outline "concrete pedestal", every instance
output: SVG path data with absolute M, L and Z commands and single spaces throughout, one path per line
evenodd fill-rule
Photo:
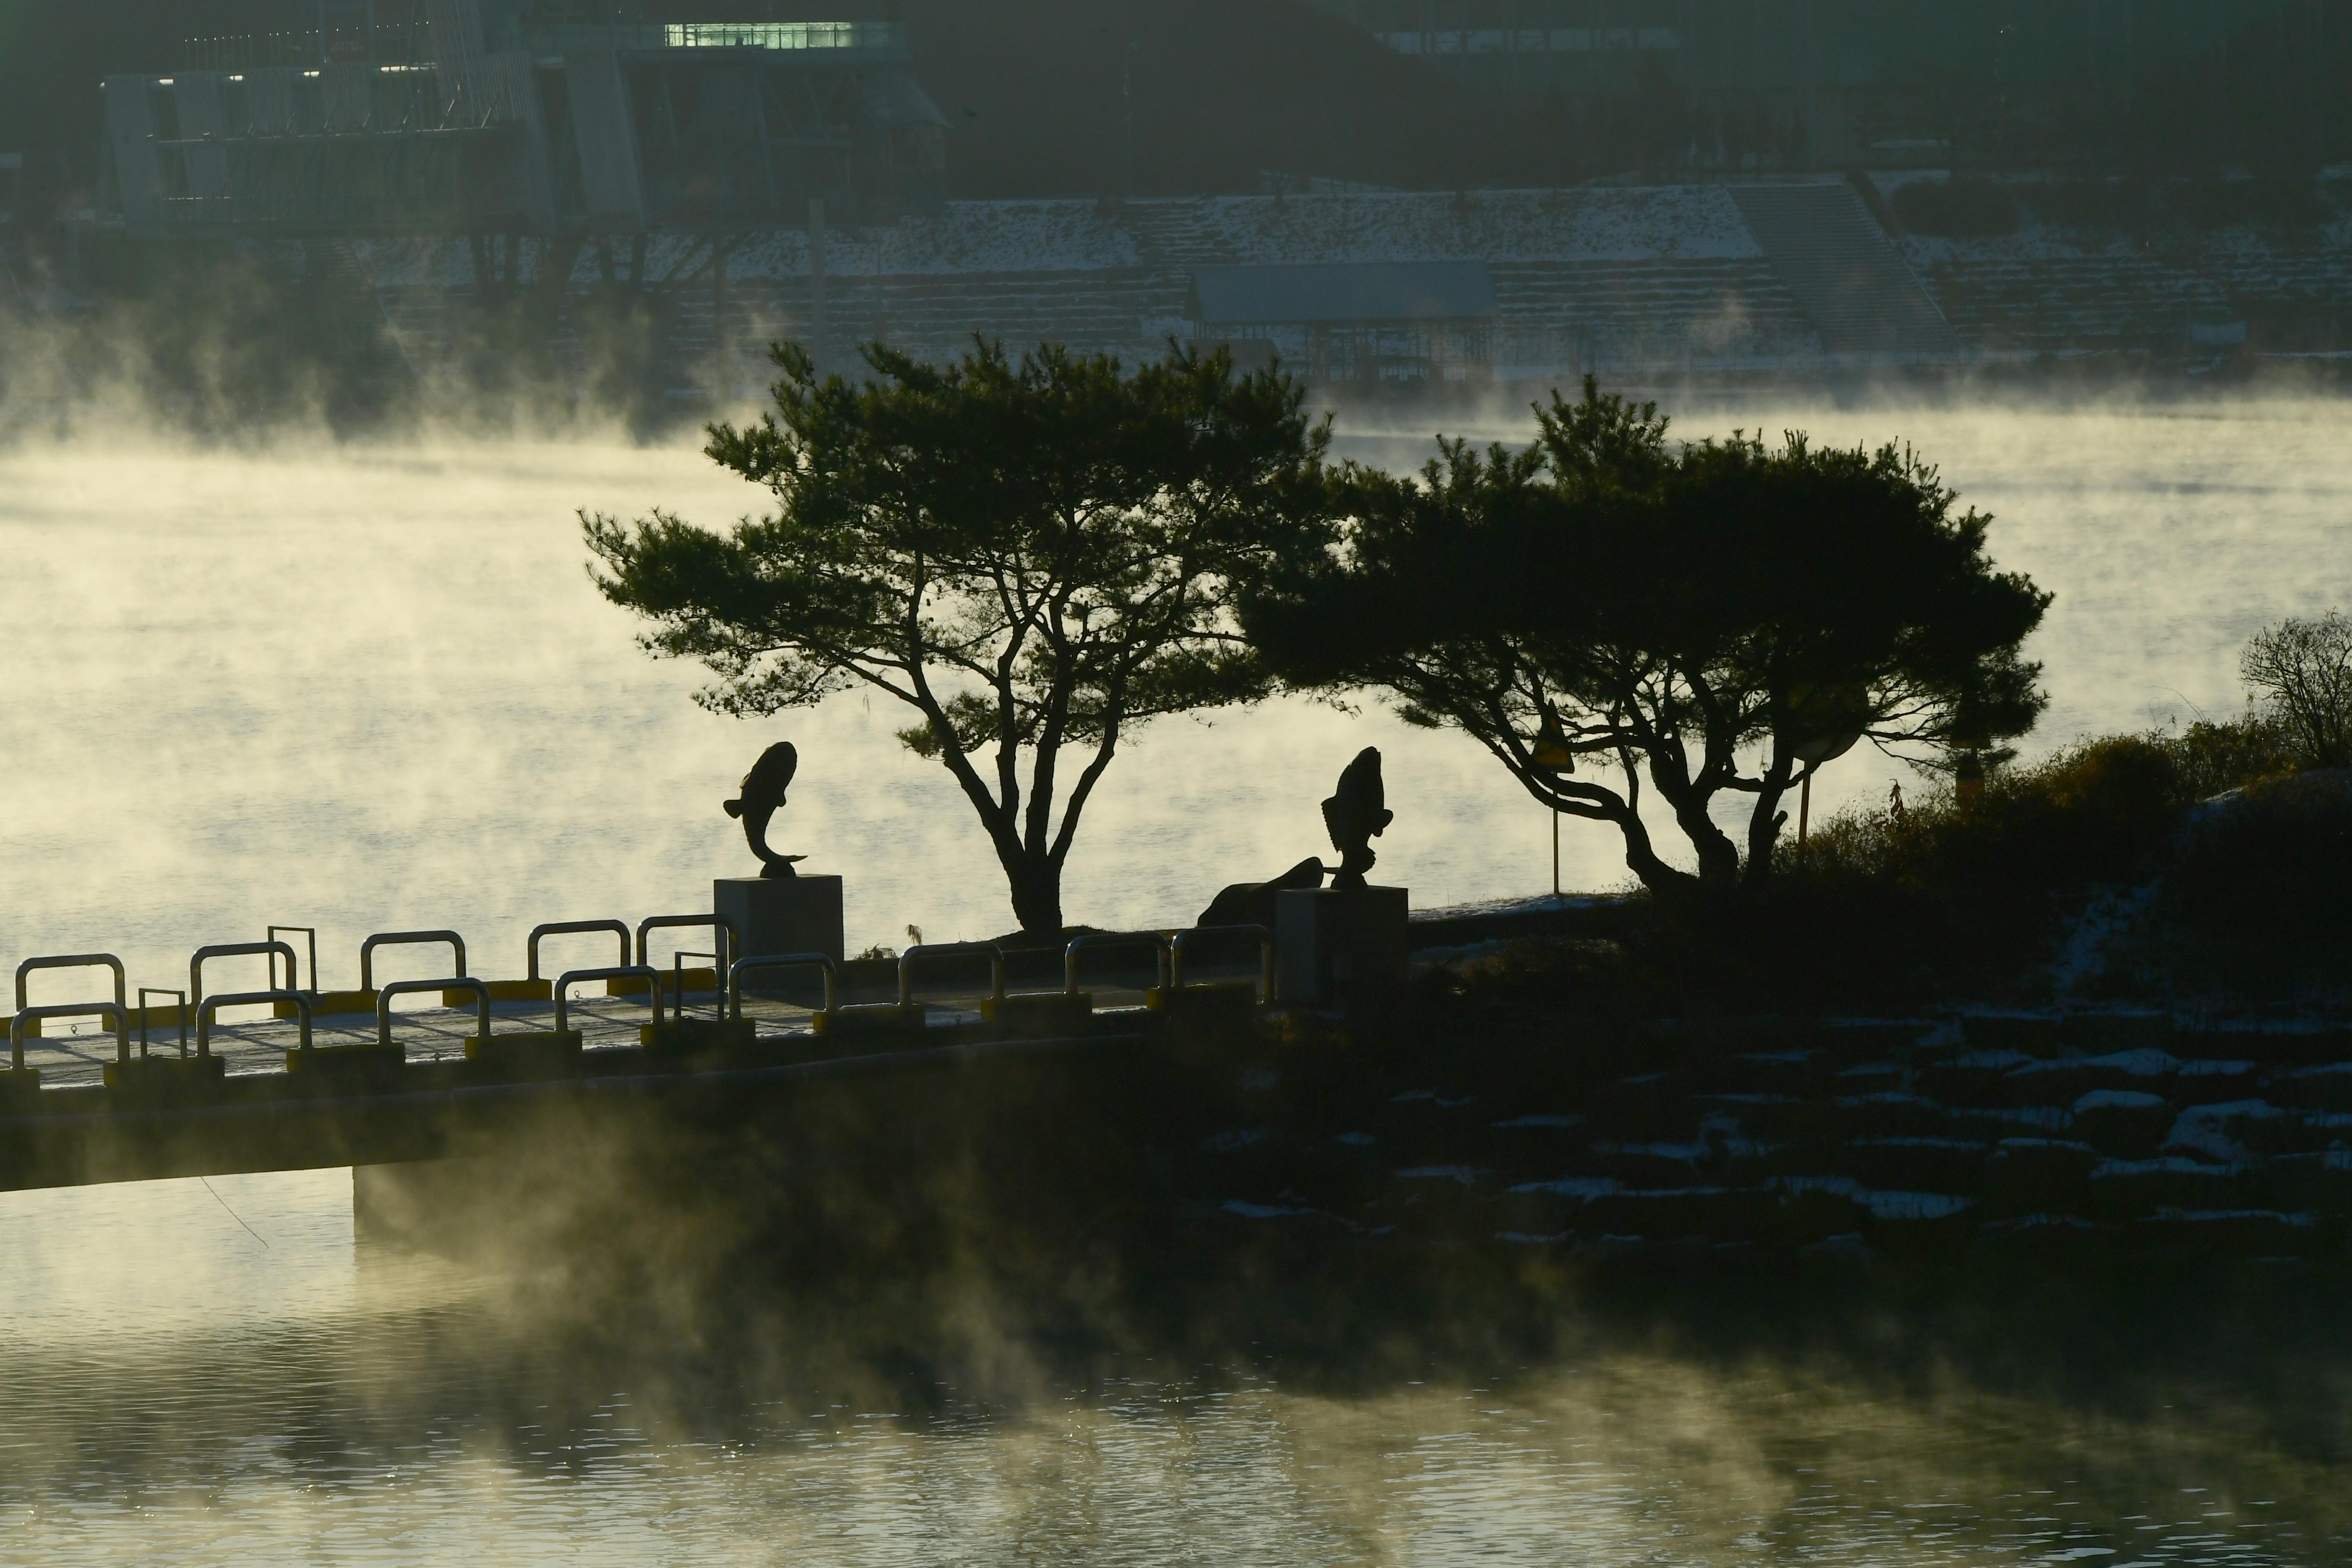
M 1402 986 L 1407 977 L 1410 948 L 1408 889 L 1370 886 L 1363 889 L 1286 889 L 1276 894 L 1276 1000 L 1284 1005 L 1352 1009 L 1382 1002 Z
M 837 876 L 800 876 L 788 879 L 737 878 L 715 879 L 712 909 L 733 922 L 740 945 L 738 957 L 807 952 L 825 953 L 838 963 L 845 959 L 843 879 Z M 785 977 L 767 977 L 772 984 Z

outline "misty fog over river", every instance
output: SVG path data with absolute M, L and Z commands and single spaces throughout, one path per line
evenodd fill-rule
M 769 500 L 685 446 L 443 441 L 427 447 L 289 445 L 244 453 L 91 441 L 0 449 L 0 608 L 15 659 L 0 724 L 0 825 L 8 867 L 0 948 L 19 954 L 106 950 L 124 956 L 133 983 L 170 984 L 197 943 L 257 938 L 268 921 L 317 926 L 327 984 L 354 984 L 358 942 L 369 931 L 447 926 L 465 933 L 478 974 L 520 973 L 524 933 L 541 921 L 707 910 L 710 878 L 755 868 L 720 803 L 767 742 L 794 739 L 803 760 L 775 839 L 845 880 L 850 946 L 990 936 L 1013 924 L 985 836 L 943 769 L 900 748 L 901 704 L 856 693 L 757 722 L 711 716 L 688 701 L 703 672 L 639 652 L 633 621 L 592 590 L 573 510 L 640 515 L 656 505 L 717 525 Z M 2058 595 L 2032 645 L 2054 700 L 2027 753 L 2092 733 L 2237 710 L 2236 648 L 2263 622 L 2352 602 L 2352 405 L 2271 401 L 2055 410 L 1759 406 L 1687 413 L 1675 433 L 1802 426 L 1824 441 L 1910 440 L 1974 503 L 1997 514 L 1992 552 Z M 1397 822 L 1379 845 L 1380 872 L 1426 907 L 1549 891 L 1549 819 L 1475 743 L 1455 733 L 1410 731 L 1370 700 L 1356 716 L 1296 699 L 1146 727 L 1124 747 L 1086 814 L 1065 888 L 1068 920 L 1113 928 L 1185 923 L 1218 889 L 1327 849 L 1317 804 L 1360 746 L 1381 745 Z M 1613 831 L 1570 820 L 1561 834 L 1565 886 L 1604 889 L 1627 880 Z M 1884 796 L 1901 766 L 1861 752 L 1825 773 L 1814 809 Z M 1429 455 L 1418 416 L 1394 435 L 1342 426 L 1342 453 L 1401 468 Z M 1506 414 L 1447 425 L 1479 438 L 1522 438 L 1528 421 Z M 386 954 L 425 974 L 433 956 Z
M 2086 1414 L 2043 1398 L 1936 1382 L 1900 1392 L 1851 1381 L 1834 1364 L 1713 1357 L 1601 1335 L 1559 1364 L 1454 1365 L 1354 1391 L 1297 1386 L 1249 1361 L 1150 1363 L 1072 1387 L 1006 1352 L 992 1378 L 922 1410 L 781 1363 L 698 1383 L 541 1344 L 476 1283 L 420 1265 L 354 1264 L 347 1173 L 317 1173 L 0 1195 L 8 1353 L 0 1363 L 0 1562 L 1092 1563 L 2334 1562 L 2352 1550 L 2339 1474 L 2279 1447 L 2226 1404 Z M 115 951 L 136 984 L 184 984 L 189 950 L 284 922 L 318 926 L 326 984 L 350 985 L 368 931 L 453 926 L 484 976 L 518 974 L 535 922 L 708 909 L 709 879 L 753 868 L 721 801 L 769 741 L 795 740 L 803 764 L 772 840 L 845 878 L 849 944 L 990 936 L 1013 923 L 986 840 L 942 769 L 903 752 L 897 705 L 846 694 L 814 711 L 744 723 L 694 708 L 697 668 L 649 660 L 587 582 L 574 509 L 719 523 L 766 500 L 693 449 L 582 441 L 181 448 L 117 437 L 0 448 L 0 603 L 13 660 L 0 722 L 1 944 L 12 954 Z M 2029 756 L 2084 735 L 2236 710 L 2238 646 L 2280 616 L 2352 607 L 2352 403 L 2269 400 L 2102 405 L 1749 405 L 1677 410 L 1676 435 L 1801 426 L 1823 442 L 1909 440 L 1995 523 L 1992 554 L 2058 595 L 2033 645 L 2053 699 Z M 1296 699 L 1195 721 L 1159 721 L 1121 752 L 1087 814 L 1065 889 L 1068 919 L 1109 927 L 1183 923 L 1223 885 L 1326 848 L 1316 805 L 1358 747 L 1379 744 L 1395 811 L 1376 872 L 1428 907 L 1547 891 L 1549 820 L 1471 741 Z M 1562 836 L 1565 884 L 1606 889 L 1625 879 L 1612 834 L 1571 821 Z M 1883 798 L 1899 766 L 1862 753 L 1836 763 L 1814 810 Z M 1429 452 L 1411 416 L 1398 433 L 1344 424 L 1342 453 L 1401 468 Z M 1501 412 L 1447 430 L 1517 440 L 1528 423 Z

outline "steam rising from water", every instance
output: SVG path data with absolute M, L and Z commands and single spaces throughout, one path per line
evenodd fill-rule
M 1498 1348 L 1484 1360 L 1422 1353 L 1403 1323 L 1394 1343 L 1287 1364 L 1245 1345 L 1112 1342 L 1078 1371 L 1012 1353 L 965 1359 L 908 1382 L 837 1347 L 838 1322 L 785 1322 L 766 1362 L 708 1356 L 690 1334 L 594 1333 L 405 1261 L 352 1268 L 342 1175 L 325 1173 L 215 1183 L 270 1245 L 264 1254 L 194 1182 L 0 1197 L 0 1234 L 16 1314 L 0 1393 L 11 1417 L 0 1436 L 0 1563 L 983 1563 L 1349 1562 L 1971 1563 L 1990 1561 L 2315 1563 L 2338 1560 L 2352 1527 L 2341 1486 L 2341 1359 L 2274 1403 L 2140 1367 L 2087 1397 L 1990 1363 L 1887 1374 L 1906 1322 L 1890 1301 L 1881 1342 L 1842 1322 L 1857 1357 L 1712 1340 L 1702 1310 L 1558 1302 L 1559 1342 L 1535 1354 Z M 1723 1321 L 1788 1320 L 1809 1309 L 1746 1283 L 1722 1297 Z M 2295 1441 L 2278 1417 L 2305 1408 L 2325 1431 Z M 900 1306 L 879 1291 L 866 1310 L 885 1319 Z M 2028 1367 L 2058 1352 L 2027 1344 Z
M 778 839 L 846 877 L 851 943 L 995 933 L 1011 925 L 1000 871 L 946 773 L 898 748 L 897 704 L 853 694 L 762 723 L 718 719 L 690 705 L 698 669 L 648 660 L 586 580 L 573 509 L 638 514 L 659 503 L 715 526 L 767 500 L 683 445 L 644 449 L 617 440 L 274 446 L 242 451 L 89 439 L 0 452 L 0 609 L 17 657 L 0 726 L 0 819 L 12 852 L 0 946 L 20 954 L 105 948 L 131 961 L 134 983 L 184 984 L 184 954 L 201 942 L 257 937 L 269 921 L 318 926 L 327 983 L 351 984 L 358 940 L 371 931 L 451 925 L 468 936 L 477 973 L 519 973 L 523 931 L 541 920 L 707 909 L 709 878 L 753 869 L 719 803 L 769 740 L 793 737 L 805 758 Z M 1995 511 L 1994 555 L 2059 595 L 2035 645 L 2055 700 L 2029 752 L 2093 732 L 2236 710 L 2235 649 L 2263 622 L 2352 602 L 2352 404 L 2269 400 L 2119 408 L 1752 406 L 1684 411 L 1677 434 L 1802 426 L 1826 441 L 1910 439 L 1975 503 Z M 1183 921 L 1223 883 L 1269 872 L 1324 847 L 1316 804 L 1356 748 L 1380 744 L 1400 820 L 1381 845 L 1381 876 L 1412 887 L 1422 907 L 1546 889 L 1549 821 L 1472 742 L 1404 728 L 1373 703 L 1357 717 L 1297 700 L 1149 727 L 1122 751 L 1084 822 L 1065 898 L 1069 919 L 1113 927 Z M 1625 878 L 1612 832 L 1567 822 L 1562 872 L 1570 888 L 1613 887 Z M 1901 767 L 1859 753 L 1827 773 L 1813 808 L 1884 795 Z M 1400 467 L 1428 455 L 1419 416 L 1408 435 L 1343 429 L 1344 452 Z M 1523 439 L 1528 421 L 1507 414 L 1469 423 L 1473 436 Z
M 2315 1561 L 2343 1550 L 2341 1365 L 2326 1363 L 2269 1410 L 2319 1405 L 2323 1439 L 2289 1445 L 2262 1412 L 2195 1389 L 2103 1405 L 1928 1371 L 1899 1389 L 1831 1357 L 1731 1352 L 1570 1327 L 1556 1353 L 1328 1384 L 1265 1369 L 1239 1347 L 1121 1350 L 1075 1380 L 1012 1353 L 955 1373 L 928 1405 L 824 1347 L 825 1323 L 758 1369 L 698 1363 L 694 1345 L 551 1340 L 475 1282 L 412 1266 L 352 1268 L 348 1175 L 330 1173 L 0 1196 L 11 1352 L 0 1361 L 0 1561 L 1956 1561 L 2076 1552 L 2105 1561 Z M 394 447 L 294 442 L 236 451 L 92 437 L 0 452 L 0 602 L 16 659 L 0 727 L 8 889 L 0 937 L 16 954 L 111 948 L 142 982 L 184 984 L 188 949 L 286 921 L 319 926 L 328 984 L 349 984 L 367 931 L 454 924 L 485 975 L 519 973 L 524 930 L 540 920 L 705 909 L 709 877 L 751 867 L 719 803 L 767 741 L 795 738 L 804 761 L 777 840 L 848 878 L 851 942 L 989 933 L 1009 925 L 1000 875 L 945 773 L 896 746 L 902 714 L 852 696 L 761 725 L 711 718 L 687 701 L 698 672 L 646 660 L 584 579 L 573 508 L 723 521 L 763 500 L 681 446 L 449 438 Z M 1910 438 L 1998 522 L 1994 554 L 2060 594 L 2037 646 L 2057 700 L 2032 746 L 2236 706 L 2235 648 L 2263 621 L 2352 603 L 2352 405 L 2278 400 L 2124 408 L 1754 406 L 1684 410 L 1679 433 L 1801 426 L 1825 440 Z M 1085 824 L 1066 899 L 1071 918 L 1110 926 L 1184 920 L 1222 883 L 1283 867 L 1323 843 L 1315 804 L 1357 747 L 1381 744 L 1398 816 L 1381 868 L 1424 904 L 1539 891 L 1548 875 L 1549 822 L 1471 742 L 1297 701 L 1196 723 L 1162 721 L 1121 755 Z M 1570 823 L 1563 842 L 1570 888 L 1622 879 L 1611 836 Z M 1883 796 L 1895 767 L 1864 756 L 1840 763 L 1814 808 Z M 1395 465 L 1427 455 L 1419 421 L 1401 435 L 1347 429 L 1343 450 Z M 1524 438 L 1511 413 L 1467 433 Z M 84 984 L 43 975 L 36 1000 Z

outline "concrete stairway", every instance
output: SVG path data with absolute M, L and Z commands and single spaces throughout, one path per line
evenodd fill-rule
M 1832 355 L 1881 355 L 1895 357 L 1948 357 L 1960 353 L 1960 342 L 1876 221 L 1850 185 L 1840 184 L 1738 186 L 1731 194 L 1753 237 L 1812 323 Z

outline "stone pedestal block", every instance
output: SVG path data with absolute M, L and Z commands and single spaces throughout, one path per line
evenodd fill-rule
M 1285 1005 L 1351 1009 L 1377 1004 L 1393 994 L 1406 981 L 1410 949 L 1408 889 L 1378 886 L 1355 889 L 1283 889 L 1276 897 L 1276 1000 Z
M 736 878 L 715 879 L 712 909 L 733 922 L 740 945 L 738 957 L 765 956 L 803 952 L 824 953 L 838 963 L 845 959 L 843 879 L 837 876 L 802 876 L 787 879 Z M 746 978 L 761 990 L 814 983 L 814 976 L 780 974 Z

